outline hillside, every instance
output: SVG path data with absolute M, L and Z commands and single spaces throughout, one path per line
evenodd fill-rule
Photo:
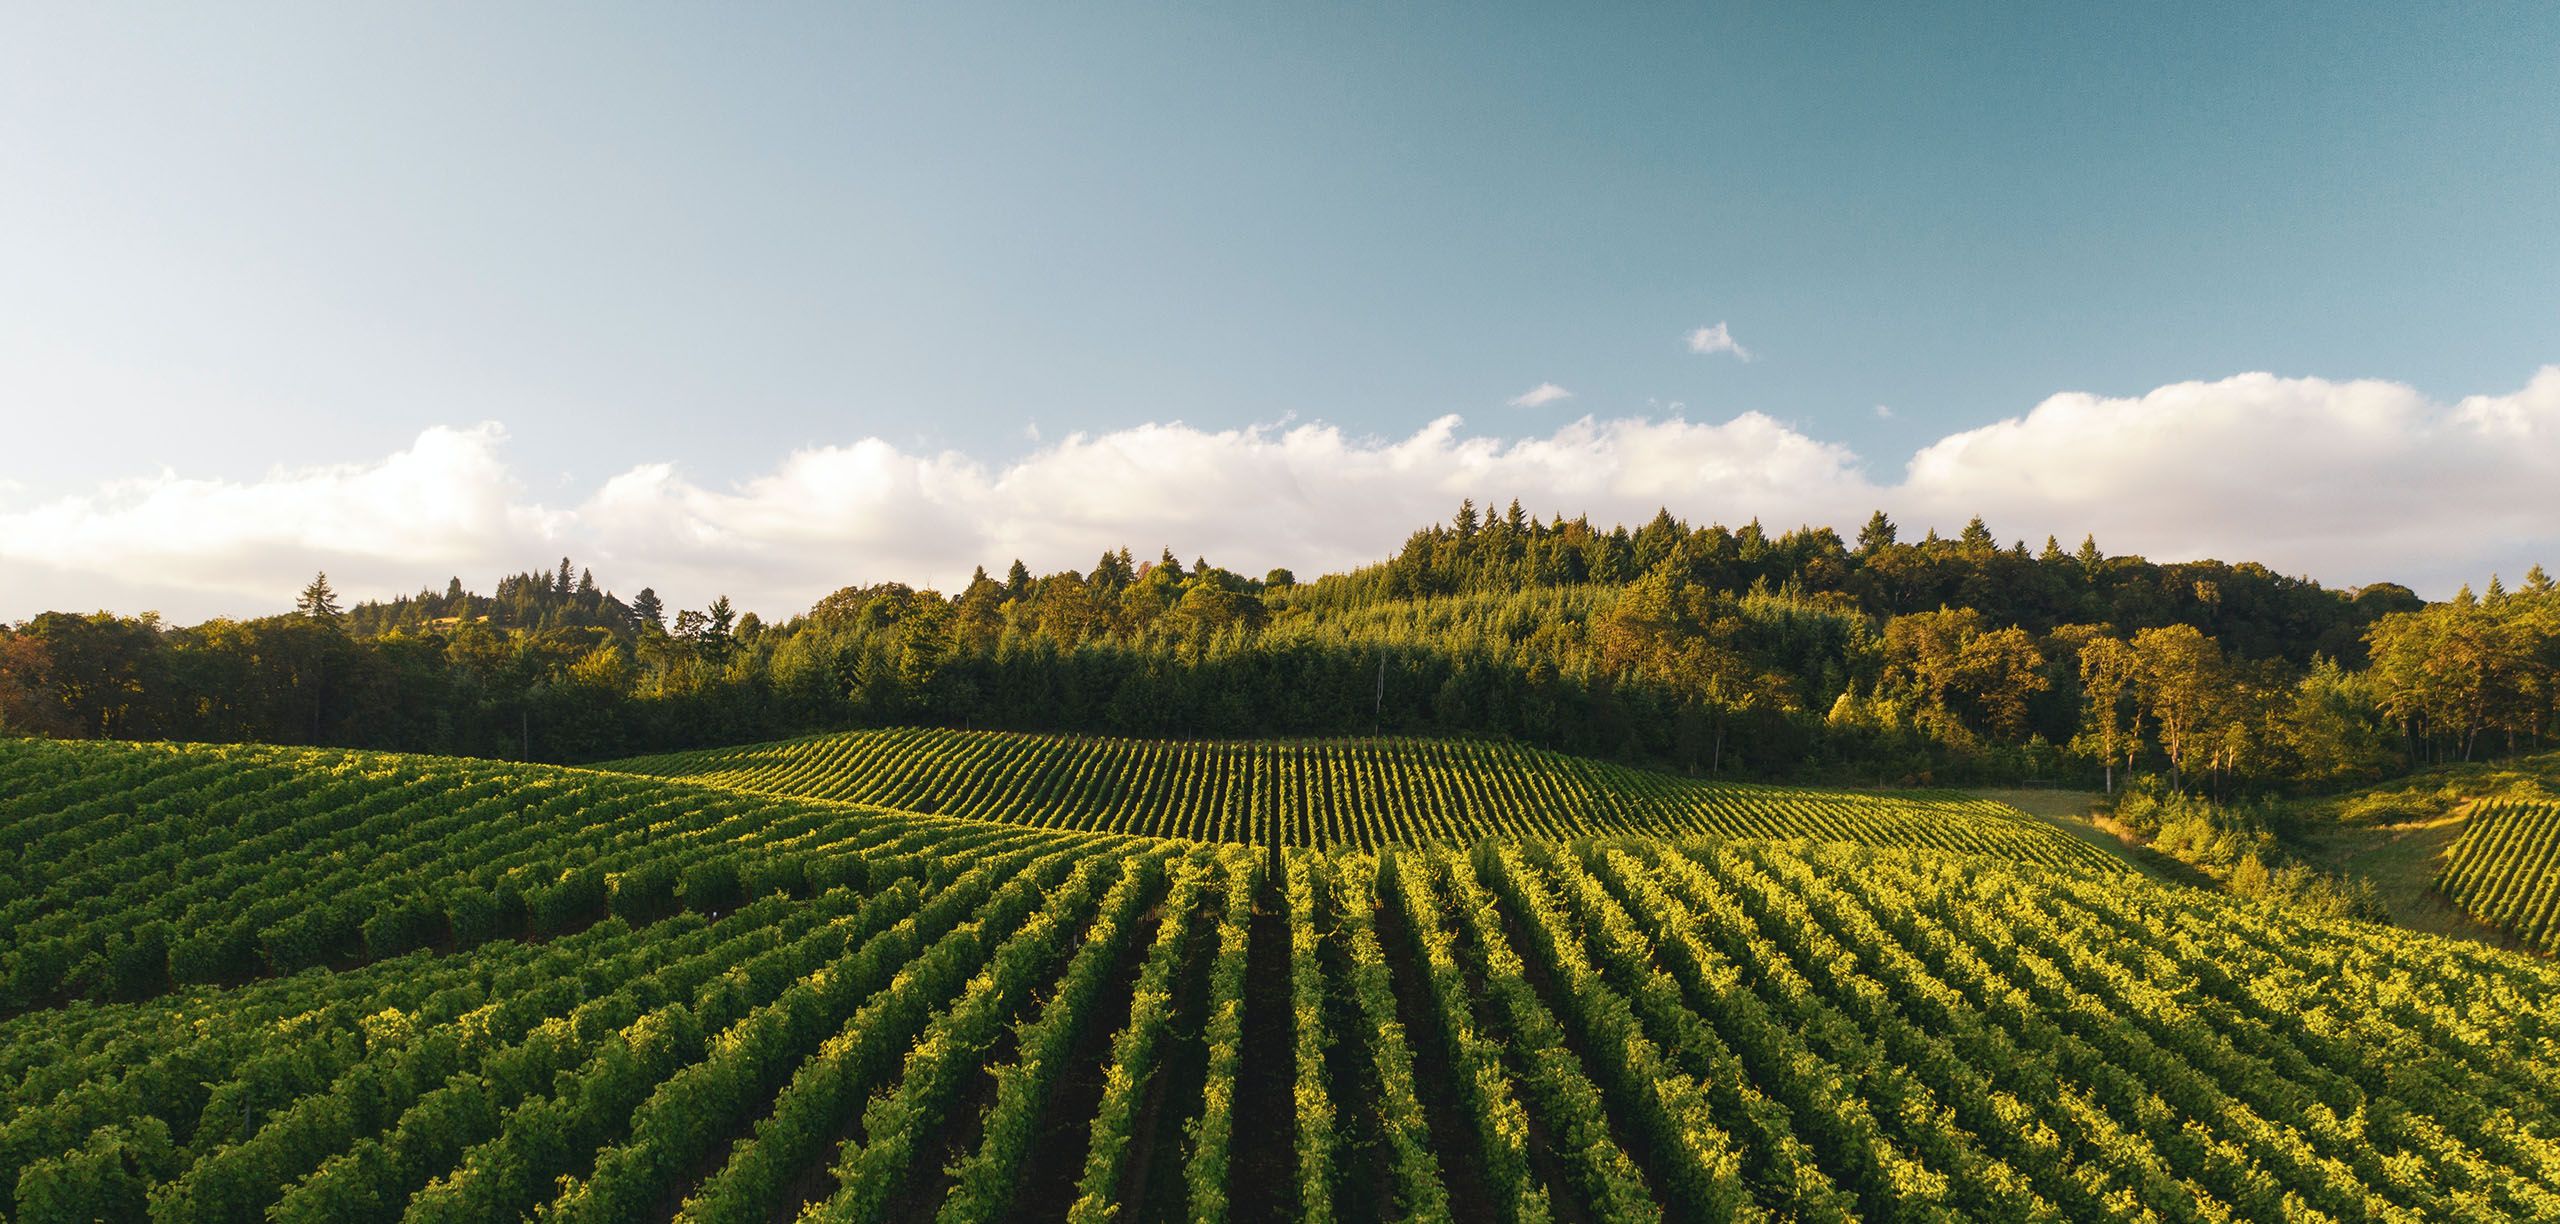
M 1466 841 L 1489 835 L 1560 837 L 1619 835 L 1803 838 L 1980 852 L 2023 862 L 2104 862 L 2108 856 L 2003 804 L 1942 792 L 1880 793 L 1709 782 L 1508 744 L 1447 740 L 1169 741 L 912 728 L 847 732 L 783 742 L 608 762 L 596 767 L 763 793 L 846 800 L 891 808 L 1040 825 L 1210 840 L 1267 842 L 1275 825 L 1285 846 L 1376 848 L 1393 842 Z
M 2315 864 L 2372 884 L 2398 926 L 2548 952 L 2555 947 L 2545 920 L 2530 912 L 2560 845 L 2553 832 L 2526 819 L 2533 811 L 2560 804 L 2560 751 L 2495 761 L 2439 765 L 2353 791 L 2292 802 L 2288 838 Z
M 2461 833 L 2446 850 L 2436 886 L 2446 899 L 2477 919 L 2531 948 L 2549 952 L 2560 945 L 2560 804 L 2482 801 L 2471 808 Z
M 2312 922 L 2096 867 L 1830 844 L 1640 838 L 1289 852 L 1276 878 L 1262 849 L 934 817 L 590 772 L 347 751 L 0 743 L 10 1014 L 0 1021 L 0 1176 L 9 1220 L 951 1219 L 1416 1218 L 2265 1218 L 2508 1219 L 2560 1215 L 2560 1062 L 2550 1055 L 2560 966 L 2363 924 Z M 43 994 L 56 968 L 92 1003 Z

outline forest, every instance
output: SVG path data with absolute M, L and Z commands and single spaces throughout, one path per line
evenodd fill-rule
M 1881 511 L 1848 540 L 1831 528 L 1693 527 L 1664 513 L 1634 528 L 1465 505 L 1375 565 L 1301 581 L 1283 568 L 1252 578 L 1201 560 L 1106 551 L 1090 570 L 1034 575 L 1019 561 L 947 593 L 890 582 L 848 586 L 779 621 L 717 601 L 671 612 L 649 586 L 620 597 L 569 560 L 500 579 L 489 596 L 463 585 L 345 606 L 322 574 L 280 615 L 178 626 L 154 616 L 50 611 L 0 630 L 0 730 L 42 736 L 328 745 L 571 763 L 871 726 L 926 725 L 1182 738 L 1393 734 L 1492 738 L 1705 775 L 1897 784 L 2050 780 L 2112 789 L 2125 771 L 2161 772 L 2178 787 L 2223 797 L 2360 784 L 2415 766 L 2546 747 L 2560 709 L 2560 595 L 2543 569 L 2433 603 L 2394 583 L 2337 590 L 2253 564 L 2105 556 L 2096 543 L 2001 546 L 1978 518 L 1955 537 L 1906 541 Z

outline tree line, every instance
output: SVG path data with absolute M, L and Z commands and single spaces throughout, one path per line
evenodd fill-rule
M 2185 788 L 2239 791 L 2346 784 L 2418 763 L 2542 747 L 2560 710 L 2560 596 L 2538 566 L 2521 584 L 2430 603 L 2391 583 L 2342 592 L 2245 563 L 2157 563 L 2080 548 L 1999 546 L 1978 519 L 1956 537 L 1905 542 L 1880 512 L 1848 543 L 1829 529 L 1693 528 L 1664 514 L 1633 530 L 1520 513 L 1479 516 L 1471 502 L 1379 564 L 1302 583 L 1284 569 L 1254 578 L 1199 560 L 1105 552 L 1092 568 L 1034 576 L 1020 561 L 945 593 L 894 583 L 847 587 L 777 624 L 719 601 L 670 613 L 651 589 L 620 598 L 567 559 L 502 579 L 489 597 L 461 585 L 343 608 L 322 576 L 286 615 L 171 627 L 155 617 L 49 612 L 0 631 L 0 726 L 21 734 L 327 744 L 567 761 L 732 743 L 825 729 L 908 723 L 1182 737 L 1398 733 L 1495 737 L 1703 773 L 1904 782 L 2064 777 L 2112 787 L 2122 771 L 2159 769 Z

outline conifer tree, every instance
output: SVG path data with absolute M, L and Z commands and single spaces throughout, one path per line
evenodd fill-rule
M 665 632 L 664 607 L 653 588 L 643 587 L 634 598 L 631 605 L 635 627 L 643 631 Z
M 1885 512 L 1880 509 L 1873 512 L 1866 524 L 1858 533 L 1858 551 L 1862 555 L 1871 557 L 1878 552 L 1895 544 L 1897 537 L 1897 527 Z
M 335 593 L 324 572 L 319 572 L 303 590 L 297 600 L 295 612 L 316 622 L 335 627 L 341 623 L 342 615 Z

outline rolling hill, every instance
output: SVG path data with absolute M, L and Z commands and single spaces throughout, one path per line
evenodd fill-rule
M 1040 825 L 1222 841 L 1268 842 L 1275 828 L 1285 846 L 1372 849 L 1392 843 L 1465 842 L 1492 835 L 1564 838 L 1603 835 L 1799 838 L 1983 852 L 2024 862 L 2107 862 L 2105 854 L 2005 805 L 1945 792 L 1874 792 L 1711 782 L 1503 743 L 1398 738 L 1288 741 L 1174 741 L 915 728 L 843 732 L 782 742 L 607 762 L 596 767 L 762 793 L 845 800 L 897 809 Z
M 2551 1050 L 2560 969 L 2536 959 L 2353 923 L 2307 922 L 2095 865 L 1820 842 L 1620 835 L 1288 850 L 1274 872 L 1268 848 L 939 817 L 609 773 L 355 752 L 145 745 L 0 743 L 9 996 L 0 1026 L 0 1173 L 9 1219 L 448 1220 L 1691 1218 L 2528 1218 L 2560 1214 L 2560 1061 Z

